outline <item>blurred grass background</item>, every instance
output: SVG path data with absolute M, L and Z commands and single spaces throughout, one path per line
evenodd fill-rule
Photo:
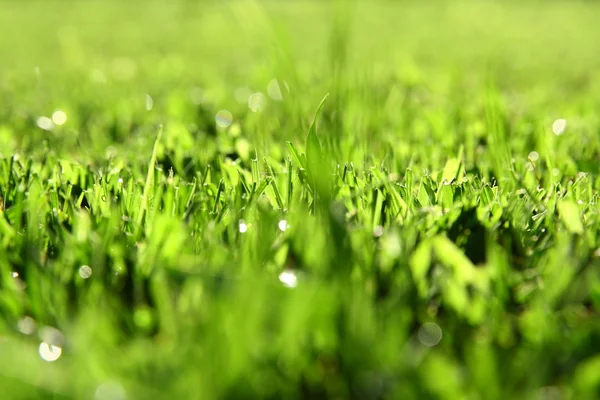
M 4 2 L 0 15 L 3 31 L 0 46 L 3 56 L 1 81 L 5 118 L 20 118 L 12 126 L 28 125 L 22 120 L 49 113 L 48 107 L 79 108 L 78 117 L 95 113 L 93 124 L 100 130 L 104 129 L 100 114 L 113 114 L 124 126 L 136 119 L 159 119 L 144 112 L 144 96 L 150 93 L 158 110 L 190 115 L 190 95 L 212 107 L 230 109 L 237 121 L 246 121 L 247 107 L 235 101 L 235 89 L 247 87 L 264 92 L 273 78 L 284 80 L 292 92 L 284 106 L 267 110 L 275 116 L 267 131 L 276 127 L 278 140 L 301 138 L 316 100 L 326 92 L 336 90 L 335 107 L 344 106 L 345 124 L 339 123 L 333 135 L 367 138 L 373 146 L 381 144 L 386 131 L 413 124 L 415 106 L 441 118 L 447 104 L 475 114 L 490 83 L 498 86 L 507 111 L 519 115 L 544 107 L 546 124 L 563 115 L 594 107 L 598 103 L 599 57 L 596 47 L 600 33 L 594 22 L 599 6 L 592 2 L 379 2 L 267 2 L 244 1 L 224 2 L 149 2 L 144 5 L 93 1 L 89 2 Z M 256 148 L 269 151 L 270 133 L 261 137 L 256 128 L 243 130 Z M 86 139 L 93 127 L 77 133 L 87 146 L 95 146 Z M 349 147 L 344 152 L 345 159 L 358 161 L 363 154 L 353 155 Z M 111 140 L 135 130 L 125 128 L 126 133 L 115 133 Z M 110 144 L 97 138 L 98 146 L 105 148 Z M 21 140 L 29 140 L 30 133 L 20 132 Z M 378 157 L 386 150 L 379 146 Z M 72 142 L 63 149 L 72 149 Z
M 0 144 L 2 197 L 8 200 L 0 254 L 3 276 L 0 388 L 10 398 L 382 398 L 596 398 L 600 381 L 597 256 L 597 206 L 600 106 L 599 3 L 588 1 L 430 2 L 394 1 L 246 1 L 84 2 L 0 2 Z M 286 141 L 302 149 L 317 105 L 326 93 L 331 93 L 318 125 L 320 138 L 337 175 L 341 201 L 350 210 L 340 229 L 334 215 L 324 222 L 308 214 L 308 184 L 293 176 Z M 28 316 L 61 332 L 39 330 L 40 340 L 61 343 L 65 352 L 56 363 L 45 363 L 38 353 L 39 340 L 28 334 Z M 141 199 L 158 124 L 164 124 L 150 208 L 145 216 Z M 472 236 L 494 238 L 485 248 L 487 269 L 476 269 L 461 253 Z M 244 209 L 241 175 L 266 191 L 269 200 Z M 268 98 L 261 113 L 249 111 L 247 93 L 268 92 L 274 81 L 284 101 Z M 40 116 L 50 116 L 56 109 L 65 111 L 68 123 L 46 131 L 38 126 Z M 289 291 L 276 279 L 281 268 L 298 268 L 298 287 Z M 234 121 L 226 130 L 215 127 L 215 113 L 229 109 Z M 441 180 L 468 170 L 468 181 L 445 188 Z M 290 211 L 278 206 L 273 180 L 291 201 Z M 553 135 L 552 122 L 565 117 L 570 134 Z M 28 286 L 23 293 L 8 276 L 17 270 Z M 81 280 L 77 272 L 82 264 L 93 267 L 93 279 Z M 444 330 L 439 346 L 422 345 L 440 334 L 427 321 Z M 292 228 L 283 236 L 275 228 L 284 217 Z M 587 219 L 585 233 L 577 223 L 579 206 Z M 390 201 L 409 205 L 398 217 Z M 142 235 L 131 226 L 138 218 L 145 222 Z M 241 217 L 253 227 L 241 238 Z M 580 272 L 565 272 L 564 265 L 584 265 Z M 436 236 L 439 232 L 457 238 L 456 245 Z M 559 194 L 570 202 L 557 214 Z M 477 198 L 476 211 L 460 207 Z M 85 194 L 90 213 L 79 211 Z M 389 182 L 403 174 L 401 187 Z

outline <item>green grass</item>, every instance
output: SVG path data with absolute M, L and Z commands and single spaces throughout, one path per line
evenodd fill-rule
M 431 2 L 269 2 L 242 0 L 229 2 L 185 1 L 119 4 L 115 2 L 3 2 L 0 8 L 0 263 L 0 392 L 5 399 L 237 399 L 241 398 L 422 399 L 592 399 L 600 397 L 600 220 L 598 204 L 600 181 L 600 52 L 599 5 L 594 2 Z M 552 132 L 558 119 L 568 121 L 561 135 Z

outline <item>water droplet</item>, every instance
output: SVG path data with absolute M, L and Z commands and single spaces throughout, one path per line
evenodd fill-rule
M 24 334 L 29 335 L 33 334 L 35 332 L 36 324 L 34 320 L 30 317 L 26 316 L 19 320 L 17 326 L 20 332 Z
M 258 93 L 253 93 L 248 99 L 248 105 L 249 109 L 253 112 L 258 112 L 263 110 L 266 104 L 266 97 L 263 93 L 257 92 Z
M 13 278 L 17 278 L 19 277 L 19 273 L 18 272 L 14 272 L 14 270 L 11 274 L 11 275 Z
M 283 232 L 285 232 L 289 227 L 289 225 L 287 221 L 285 220 L 280 220 L 278 224 L 278 228 Z
M 37 118 L 37 123 L 38 127 L 42 129 L 47 131 L 51 131 L 54 127 L 54 123 L 53 122 L 50 118 L 44 116 Z
M 555 176 L 559 176 L 560 174 L 560 170 L 556 168 L 553 168 L 552 171 L 552 175 Z
M 52 116 L 52 120 L 55 125 L 64 125 L 67 120 L 67 115 L 63 110 L 58 110 L 54 112 Z
M 244 220 L 239 220 L 239 232 L 242 233 L 246 233 L 248 229 L 248 227 L 245 222 Z
M 123 178 L 118 178 L 118 184 L 123 184 L 124 181 Z
M 218 111 L 215 117 L 216 124 L 220 127 L 224 128 L 228 127 L 232 124 L 233 118 L 232 113 L 227 110 L 221 110 L 219 111 Z
M 39 337 L 41 341 L 48 344 L 57 346 L 62 347 L 64 340 L 64 336 L 61 331 L 53 327 L 45 326 L 40 329 L 39 333 Z
M 382 236 L 384 232 L 384 229 L 380 224 L 373 229 L 373 236 L 377 237 L 381 237 Z
M 442 330 L 437 324 L 430 322 L 423 324 L 420 328 L 418 332 L 418 338 L 420 342 L 424 345 L 428 347 L 432 347 L 437 345 L 441 341 L 442 337 Z
M 556 120 L 555 120 L 552 126 L 552 128 L 553 132 L 557 135 L 562 135 L 564 132 L 566 128 L 567 121 L 564 119 L 558 119 Z
M 43 342 L 39 346 L 39 354 L 43 360 L 49 362 L 53 362 L 57 360 L 61 356 L 62 352 L 62 348 L 58 346 L 50 344 Z
M 147 111 L 148 111 L 152 110 L 154 102 L 153 103 L 153 98 L 148 94 L 146 94 L 145 99 L 145 107 Z
M 267 90 L 268 95 L 274 100 L 279 101 L 283 99 L 280 86 L 279 87 L 279 83 L 275 78 L 268 83 Z
M 530 160 L 535 162 L 536 161 L 539 159 L 539 153 L 535 152 L 537 151 L 533 151 L 529 153 L 528 157 Z
M 79 268 L 79 274 L 81 278 L 86 279 L 90 278 L 92 274 L 92 268 L 87 265 L 84 265 Z
M 284 271 L 279 275 L 279 279 L 281 283 L 287 287 L 291 288 L 295 288 L 297 285 L 297 277 L 295 273 L 293 271 L 287 270 L 288 271 Z

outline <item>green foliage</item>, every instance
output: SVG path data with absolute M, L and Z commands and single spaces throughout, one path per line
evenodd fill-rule
M 7 3 L 0 7 L 0 54 L 0 355 L 0 393 L 7 398 L 166 398 L 333 398 L 337 399 L 504 398 L 597 398 L 600 394 L 600 283 L 599 142 L 600 69 L 598 5 L 591 3 L 506 4 L 461 2 L 434 6 L 410 2 L 288 2 L 280 4 L 244 0 L 225 3 L 179 1 L 147 4 L 142 14 L 138 5 L 80 1 L 67 9 L 52 3 Z

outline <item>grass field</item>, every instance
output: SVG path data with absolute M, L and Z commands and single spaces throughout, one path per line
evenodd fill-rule
M 600 4 L 592 1 L 503 2 L 264 1 L 72 2 L 1 1 L 0 5 L 0 399 L 526 399 L 600 399 L 600 253 L 599 232 L 600 144 Z

